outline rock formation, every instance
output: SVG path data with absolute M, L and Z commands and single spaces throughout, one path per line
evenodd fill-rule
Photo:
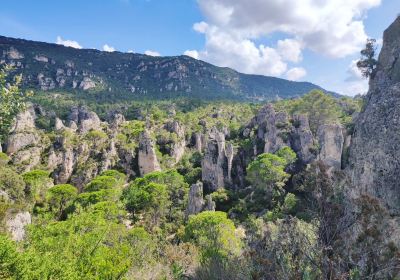
M 307 164 L 311 162 L 311 161 L 315 159 L 316 151 L 314 151 L 315 148 L 314 137 L 310 129 L 308 117 L 304 115 L 297 115 L 293 117 L 293 132 L 291 135 L 291 145 L 292 149 L 296 152 L 299 159 L 302 163 Z
M 25 227 L 30 224 L 31 224 L 31 216 L 29 212 L 18 212 L 17 214 L 13 215 L 6 220 L 6 227 L 10 234 L 11 234 L 11 238 L 15 241 L 21 241 L 24 239 L 25 235 Z
M 17 115 L 15 123 L 7 140 L 6 145 L 6 152 L 12 159 L 12 164 L 22 164 L 23 171 L 28 171 L 32 168 L 40 163 L 41 157 L 42 148 L 41 141 L 41 137 L 38 131 L 35 126 L 35 121 L 36 115 L 33 106 L 29 105 L 28 110 Z
M 140 135 L 139 144 L 138 160 L 140 175 L 142 176 L 148 173 L 155 171 L 159 171 L 161 170 L 155 151 L 155 145 L 153 140 L 152 140 L 148 131 L 145 131 Z
M 226 148 L 225 135 L 214 127 L 209 133 L 209 137 L 202 162 L 202 180 L 205 185 L 208 189 L 213 191 L 225 186 L 225 179 L 231 176 L 228 172 L 228 166 L 232 167 L 231 166 L 233 157 L 233 147 L 229 145 L 229 150 L 227 154 Z M 227 164 L 229 159 L 229 165 Z M 229 171 L 230 173 L 231 169 L 230 167 Z
M 197 214 L 203 211 L 215 211 L 215 203 L 212 199 L 210 195 L 207 195 L 204 201 L 203 194 L 203 184 L 200 182 L 195 183 L 197 184 L 193 184 L 190 188 L 189 192 L 188 203 L 186 211 L 186 216 L 193 215 Z
M 332 124 L 328 125 L 321 125 L 318 129 L 317 135 L 319 146 L 319 152 L 318 159 L 322 161 L 325 165 L 333 168 L 340 169 L 341 167 L 342 153 L 344 144 L 343 127 L 337 124 Z
M 173 122 L 168 122 L 164 127 L 166 130 L 172 133 L 175 133 L 177 137 L 177 141 L 173 141 L 170 156 L 174 157 L 175 163 L 178 163 L 184 154 L 186 145 L 185 135 L 185 131 L 183 126 L 180 123 L 176 121 L 171 121 Z
M 194 215 L 201 212 L 202 211 L 204 207 L 203 190 L 203 185 L 201 182 L 197 182 L 199 183 L 194 184 L 190 187 L 188 199 L 188 203 L 186 211 L 186 215 L 188 216 L 190 215 Z
M 79 130 L 81 133 L 85 133 L 89 131 L 90 130 L 100 130 L 101 128 L 101 123 L 99 118 L 95 112 L 89 111 L 86 107 L 80 106 L 82 107 L 73 107 L 70 114 L 68 118 L 70 120 L 69 121 L 73 122 L 78 125 Z
M 366 103 L 364 108 L 357 119 L 350 149 L 349 171 L 354 188 L 352 192 L 356 195 L 366 193 L 380 199 L 392 215 L 400 215 L 400 186 L 399 181 L 400 159 L 400 134 L 398 130 L 400 123 L 400 16 L 385 32 L 382 49 L 379 58 L 377 69 L 370 81 L 370 89 L 365 99 Z

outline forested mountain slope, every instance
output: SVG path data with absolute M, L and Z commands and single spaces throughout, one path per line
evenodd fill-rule
M 151 98 L 162 99 L 174 97 L 185 97 L 207 99 L 251 100 L 255 101 L 294 97 L 304 94 L 314 89 L 322 89 L 318 86 L 307 82 L 295 82 L 273 77 L 241 74 L 231 69 L 218 67 L 187 56 L 165 57 L 155 57 L 139 54 L 115 52 L 106 52 L 93 49 L 76 49 L 59 45 L 4 37 L 0 36 L 0 61 L 14 66 L 17 73 L 23 73 L 24 87 L 47 92 L 84 92 L 80 98 L 98 96 L 98 101 L 108 102 L 125 100 Z

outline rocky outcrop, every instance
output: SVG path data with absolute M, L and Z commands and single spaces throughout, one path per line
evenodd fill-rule
M 155 144 L 148 131 L 144 131 L 140 136 L 139 141 L 138 162 L 140 174 L 142 176 L 151 172 L 156 171 L 160 171 L 161 169 L 155 151 Z
M 317 134 L 319 146 L 319 152 L 318 159 L 322 161 L 325 165 L 337 169 L 341 169 L 342 155 L 344 143 L 343 126 L 336 124 L 331 124 L 329 125 L 323 125 L 318 128 Z
M 242 135 L 245 137 L 249 137 L 251 131 L 256 130 L 255 132 L 257 141 L 254 148 L 255 154 L 266 153 L 273 153 L 280 149 L 281 147 L 289 145 L 289 138 L 288 138 L 290 126 L 286 112 L 275 112 L 274 108 L 272 104 L 269 103 L 264 106 L 250 122 L 244 130 Z
M 6 142 L 6 152 L 11 158 L 13 164 L 21 165 L 21 169 L 28 171 L 40 163 L 42 148 L 41 141 L 41 137 L 35 126 L 35 121 L 36 115 L 33 106 L 29 106 L 27 110 L 18 114 L 16 120 L 9 136 Z
M 197 214 L 203 211 L 215 211 L 215 203 L 212 199 L 210 195 L 207 195 L 204 201 L 203 194 L 203 185 L 200 181 L 196 183 L 191 186 L 189 191 L 188 202 L 186 210 L 186 216 L 193 215 Z
M 209 190 L 214 191 L 225 186 L 225 183 L 230 180 L 231 176 L 230 172 L 232 168 L 233 152 L 233 146 L 228 143 L 228 151 L 227 146 L 225 139 L 225 134 L 219 131 L 215 127 L 211 129 L 211 130 L 208 136 L 208 140 L 207 145 L 205 149 L 204 157 L 202 161 L 202 180 L 205 185 Z
M 197 182 L 199 183 L 194 184 L 190 187 L 187 206 L 186 213 L 187 216 L 192 215 L 199 213 L 203 210 L 204 206 L 203 191 L 203 185 L 201 182 Z
M 81 82 L 79 86 L 79 88 L 86 91 L 87 90 L 92 89 L 96 87 L 96 83 L 91 79 L 89 77 L 85 77 Z
M 78 124 L 78 128 L 81 133 L 85 133 L 91 130 L 100 130 L 101 128 L 101 122 L 99 118 L 95 112 L 89 111 L 86 107 L 82 106 L 80 107 L 73 107 L 69 116 L 68 119 L 71 123 L 74 122 L 77 126 Z
M 203 152 L 204 148 L 205 139 L 204 134 L 203 134 L 199 132 L 195 132 L 192 137 L 196 151 L 201 152 L 199 153 Z
M 172 147 L 171 149 L 170 156 L 174 158 L 176 164 L 177 163 L 178 163 L 183 156 L 185 151 L 186 143 L 185 136 L 185 132 L 184 128 L 180 123 L 176 121 L 172 121 L 172 122 L 167 123 L 164 127 L 166 130 L 172 133 L 175 133 L 177 137 L 177 140 L 172 143 Z
M 293 117 L 293 131 L 291 135 L 291 148 L 296 152 L 297 156 L 302 163 L 307 164 L 315 159 L 317 154 L 316 147 L 314 141 L 314 137 L 310 129 L 308 117 L 304 115 L 297 115 Z
M 11 236 L 11 238 L 15 241 L 21 241 L 24 239 L 25 235 L 25 227 L 30 224 L 31 224 L 31 214 L 28 212 L 17 212 L 19 213 L 13 215 L 6 220 L 6 227 Z
M 376 74 L 370 79 L 370 89 L 365 99 L 365 105 L 363 110 L 357 118 L 350 148 L 349 172 L 353 185 L 352 192 L 354 196 L 365 193 L 380 199 L 392 215 L 400 216 L 400 186 L 399 181 L 400 159 L 400 134 L 398 130 L 400 126 L 400 16 L 385 32 L 382 49 L 380 54 Z

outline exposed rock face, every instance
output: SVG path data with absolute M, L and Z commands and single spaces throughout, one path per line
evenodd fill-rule
M 209 134 L 209 138 L 202 163 L 202 180 L 206 187 L 210 190 L 216 190 L 225 186 L 225 178 L 230 178 L 231 174 L 228 174 L 228 157 L 231 165 L 233 156 L 233 150 L 231 146 L 229 147 L 228 156 L 227 155 L 226 148 L 225 135 L 214 127 Z M 231 170 L 229 168 L 229 173 Z
M 61 119 L 57 118 L 55 120 L 55 130 L 61 130 L 65 129 L 65 127 Z
M 318 142 L 320 147 L 320 151 L 318 157 L 319 160 L 323 161 L 326 165 L 337 169 L 341 169 L 341 163 L 343 147 L 344 143 L 343 128 L 341 125 L 335 124 L 328 125 L 323 125 L 318 128 L 317 137 L 318 135 Z
M 38 74 L 37 78 L 40 89 L 46 91 L 54 89 L 56 86 L 56 85 L 53 79 L 49 77 L 46 77 L 43 73 L 39 73 L 41 74 Z
M 210 195 L 207 195 L 205 200 L 204 201 L 203 194 L 203 185 L 201 182 L 197 182 L 197 183 L 192 185 L 190 188 L 187 208 L 186 211 L 186 216 L 193 215 L 197 214 L 203 211 L 215 211 L 215 203 L 212 199 Z
M 96 87 L 96 83 L 88 77 L 85 77 L 81 82 L 79 86 L 80 89 L 84 90 L 88 90 Z
M 185 131 L 183 126 L 178 122 L 176 121 L 172 121 L 174 122 L 167 123 L 164 128 L 168 131 L 177 135 L 177 142 L 173 143 L 170 155 L 175 159 L 175 163 L 178 163 L 184 154 L 186 145 L 185 136 Z
M 310 162 L 315 159 L 315 153 L 313 150 L 315 146 L 314 143 L 314 138 L 312 133 L 310 129 L 309 122 L 307 116 L 303 115 L 294 116 L 294 127 L 293 132 L 291 136 L 291 145 L 292 149 L 296 152 L 298 157 L 302 163 L 306 164 Z
M 40 158 L 42 150 L 41 143 L 41 138 L 38 132 L 35 127 L 35 117 L 36 119 L 35 111 L 31 105 L 26 111 L 21 113 L 17 115 L 15 123 L 11 133 L 8 138 L 6 144 L 6 153 L 11 157 L 13 164 L 20 164 L 25 163 L 23 168 L 25 171 L 29 171 L 32 168 L 40 163 Z
M 24 239 L 25 235 L 25 227 L 30 224 L 31 224 L 31 216 L 29 212 L 19 212 L 14 216 L 7 219 L 6 224 L 7 230 L 10 232 L 11 236 L 14 241 L 21 241 Z
M 203 134 L 199 132 L 197 132 L 193 134 L 193 139 L 195 148 L 198 152 L 202 152 L 204 148 L 204 146 L 205 138 Z
M 156 155 L 154 146 L 154 142 L 151 138 L 148 131 L 145 131 L 140 135 L 139 144 L 138 160 L 140 175 L 142 176 L 148 173 L 155 171 L 160 171 L 161 169 Z
M 68 119 L 78 125 L 79 130 L 81 133 L 85 133 L 93 129 L 94 130 L 100 130 L 101 128 L 101 123 L 99 118 L 96 113 L 93 112 L 88 110 L 87 108 L 82 106 L 83 107 L 73 107 L 69 116 Z
M 17 60 L 25 58 L 23 57 L 25 56 L 16 49 L 17 48 L 12 47 L 6 52 L 6 54 L 9 60 L 10 59 Z
M 194 215 L 201 212 L 202 211 L 204 206 L 203 191 L 203 185 L 201 182 L 197 182 L 199 183 L 194 184 L 190 187 L 188 199 L 188 203 L 186 211 L 186 215 L 188 216 L 190 215 Z
M 263 147 L 261 151 L 260 145 L 255 145 L 255 154 L 264 153 L 273 153 L 280 149 L 281 147 L 290 145 L 288 143 L 289 139 L 288 136 L 290 125 L 288 122 L 288 117 L 286 113 L 282 112 L 276 113 L 274 109 L 272 104 L 269 103 L 263 107 L 251 121 L 243 132 L 243 136 L 248 137 L 250 134 L 251 130 L 256 129 L 257 140 L 262 142 Z
M 400 186 L 399 182 L 400 158 L 400 134 L 398 129 L 400 124 L 400 16 L 385 32 L 383 46 L 380 54 L 376 75 L 370 79 L 370 89 L 365 99 L 366 103 L 364 109 L 359 115 L 357 119 L 350 149 L 350 166 L 349 171 L 354 188 L 355 195 L 365 193 L 379 198 L 392 215 L 400 215 Z

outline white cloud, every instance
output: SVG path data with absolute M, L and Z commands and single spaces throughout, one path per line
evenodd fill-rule
M 188 50 L 184 52 L 184 56 L 185 55 L 189 56 L 195 59 L 199 59 L 199 55 L 198 51 L 194 50 Z
M 145 53 L 147 55 L 157 57 L 161 55 L 159 52 L 150 50 L 146 50 Z
M 288 71 L 287 71 L 286 75 L 289 80 L 298 81 L 305 76 L 306 76 L 307 73 L 305 69 L 301 67 L 296 67 L 292 68 Z
M 57 35 L 56 44 L 63 45 L 67 47 L 77 48 L 78 49 L 82 49 L 82 47 L 77 41 L 69 40 L 64 40 L 59 36 L 58 37 Z
M 302 71 L 294 70 L 287 74 L 288 63 L 298 63 L 302 61 L 302 49 L 309 49 L 319 54 L 334 58 L 344 57 L 358 52 L 364 45 L 367 37 L 362 20 L 366 11 L 371 8 L 379 6 L 382 0 L 257 0 L 251 1 L 245 0 L 197 0 L 206 21 L 193 24 L 193 30 L 205 35 L 206 42 L 203 50 L 197 50 L 198 58 L 222 66 L 227 66 L 246 73 L 272 75 L 299 75 Z M 267 43 L 269 46 L 255 44 L 258 39 L 268 39 L 277 31 L 284 37 L 276 43 L 276 48 L 271 47 L 274 42 Z M 300 67 L 294 67 L 293 69 L 300 69 Z
M 127 53 L 134 53 L 134 50 L 128 50 Z
M 201 33 L 206 33 L 206 32 L 208 28 L 208 24 L 206 22 L 202 21 L 202 22 L 195 23 L 193 26 L 193 29 L 198 32 Z
M 284 60 L 296 63 L 301 61 L 302 59 L 302 55 L 301 44 L 299 41 L 292 39 L 285 39 L 283 40 L 279 40 L 277 43 L 277 50 L 278 52 Z
M 348 67 L 347 72 L 348 76 L 346 79 L 346 81 L 354 81 L 363 79 L 363 77 L 361 72 L 357 66 L 357 60 L 352 60 L 352 61 Z
M 342 92 L 347 95 L 353 96 L 359 94 L 365 94 L 368 90 L 368 79 L 364 78 L 361 73 L 357 66 L 357 60 L 353 60 L 348 67 L 347 72 L 347 77 L 344 84 Z
M 116 51 L 114 47 L 110 46 L 107 44 L 106 43 L 103 47 L 103 51 L 109 52 L 113 52 Z
M 361 19 L 365 11 L 380 4 L 382 0 L 282 0 L 278 1 L 266 0 L 249 1 L 245 0 L 198 0 L 201 9 L 205 16 L 209 25 L 215 25 L 248 38 L 256 38 L 276 32 L 281 32 L 299 37 L 304 41 L 305 46 L 320 53 L 334 57 L 342 57 L 355 52 L 365 43 L 366 36 L 363 23 Z

